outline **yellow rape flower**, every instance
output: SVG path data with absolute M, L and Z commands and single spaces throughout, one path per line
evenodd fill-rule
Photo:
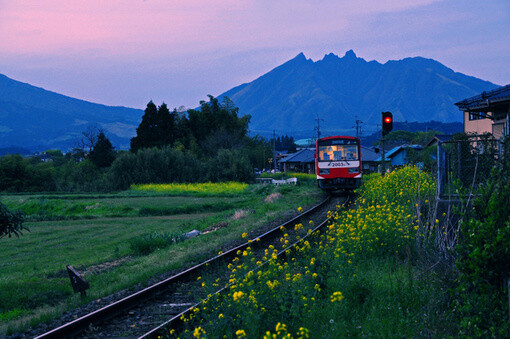
M 332 294 L 330 298 L 331 302 L 341 301 L 344 298 L 342 293 L 338 291 Z
M 195 329 L 193 333 L 193 336 L 196 338 L 201 338 L 199 337 L 203 336 L 201 335 L 206 333 L 205 330 L 200 327 L 199 327 L 195 328 Z

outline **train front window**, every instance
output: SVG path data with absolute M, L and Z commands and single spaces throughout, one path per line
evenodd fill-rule
M 318 149 L 319 153 L 319 161 L 343 161 L 348 160 L 355 161 L 359 160 L 358 149 L 356 145 L 319 145 Z

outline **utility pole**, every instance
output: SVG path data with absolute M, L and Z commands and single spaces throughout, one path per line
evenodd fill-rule
M 276 157 L 275 144 L 276 140 L 275 135 L 275 130 L 273 130 L 273 156 L 274 170 L 275 174 L 276 172 Z
M 317 113 L 317 118 L 314 119 L 317 121 L 317 125 L 316 128 L 313 129 L 317 131 L 317 140 L 320 139 L 321 132 L 320 131 L 320 121 L 323 121 L 324 123 L 324 119 L 319 118 L 319 116 Z
M 356 126 L 356 136 L 357 138 L 361 138 L 361 123 L 362 125 L 363 121 L 359 120 L 357 116 L 355 118 L 357 119 L 355 120 Z

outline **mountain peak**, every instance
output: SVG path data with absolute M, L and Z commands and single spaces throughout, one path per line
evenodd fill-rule
M 307 60 L 306 57 L 303 52 L 300 52 L 297 56 L 292 59 L 292 60 L 299 61 L 305 61 Z
M 336 55 L 332 53 L 331 53 L 324 55 L 323 61 L 338 60 L 339 60 L 339 57 Z
M 356 59 L 357 57 L 357 56 L 353 50 L 351 49 L 347 51 L 344 56 L 343 59 Z

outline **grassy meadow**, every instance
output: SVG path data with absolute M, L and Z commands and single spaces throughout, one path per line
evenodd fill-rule
M 252 231 L 300 206 L 312 205 L 321 199 L 322 195 L 311 182 L 295 186 L 286 185 L 278 187 L 229 183 L 222 185 L 207 184 L 190 186 L 182 185 L 153 185 L 145 187 L 138 186 L 116 194 L 24 194 L 2 195 L 0 200 L 12 210 L 21 209 L 27 216 L 26 226 L 31 230 L 19 238 L 3 238 L 0 243 L 0 335 L 21 331 L 42 321 L 47 321 L 84 302 L 98 299 L 122 289 L 129 288 L 139 283 L 144 284 L 149 278 L 194 261 L 201 260 L 217 252 L 225 244 L 241 239 L 243 233 Z M 91 287 L 85 300 L 74 294 L 65 269 L 65 265 L 73 265 L 89 282 Z M 182 234 L 195 230 L 204 231 L 215 225 L 222 225 L 216 230 L 188 240 L 182 239 Z

